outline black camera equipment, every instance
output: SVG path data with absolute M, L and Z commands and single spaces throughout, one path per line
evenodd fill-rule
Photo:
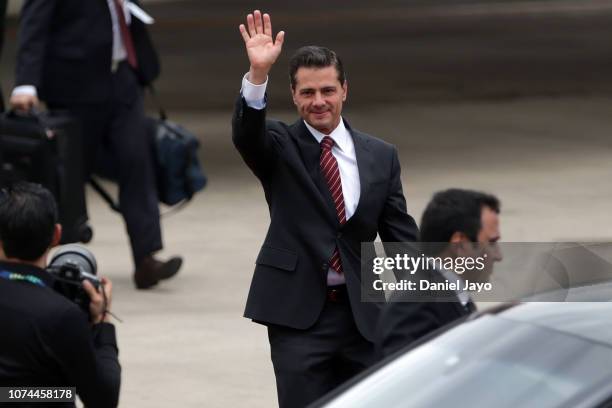
M 75 303 L 89 315 L 89 309 L 90 299 L 83 287 L 83 281 L 88 280 L 98 290 L 101 284 L 100 279 L 96 276 L 97 270 L 97 265 L 95 257 L 88 249 L 81 245 L 75 244 L 61 246 L 54 254 L 46 270 L 54 277 L 54 289 Z

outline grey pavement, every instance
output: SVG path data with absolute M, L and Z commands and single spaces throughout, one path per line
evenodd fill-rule
M 124 371 L 121 407 L 270 407 L 275 405 L 275 389 L 266 331 L 260 326 L 241 317 L 255 259 L 267 227 L 268 216 L 262 191 L 255 179 L 241 163 L 231 144 L 228 114 L 180 114 L 176 119 L 203 135 L 203 160 L 210 173 L 210 186 L 182 211 L 164 219 L 165 255 L 180 253 L 186 258 L 185 267 L 177 277 L 148 292 L 136 291 L 132 285 L 129 251 L 121 220 L 93 193 L 88 196 L 95 237 L 91 247 L 98 258 L 101 272 L 114 280 L 114 310 L 125 322 L 118 324 L 120 355 Z M 608 210 L 612 196 L 612 146 L 609 141 L 611 99 L 559 98 L 490 103 L 415 104 L 348 111 L 347 117 L 355 127 L 382 137 L 398 145 L 402 167 L 402 177 L 410 213 L 418 218 L 433 191 L 453 186 L 481 189 L 497 194 L 502 200 L 502 237 L 504 241 L 610 241 L 612 237 L 612 213 Z M 292 119 L 293 112 L 272 112 L 273 117 Z

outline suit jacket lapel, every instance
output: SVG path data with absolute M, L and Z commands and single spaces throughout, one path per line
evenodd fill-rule
M 302 158 L 303 163 L 319 194 L 322 206 L 327 210 L 326 212 L 334 222 L 339 223 L 332 197 L 328 187 L 320 171 L 320 159 L 321 149 L 315 138 L 306 127 L 302 119 L 300 119 L 291 126 L 292 132 L 295 136 Z
M 347 224 L 357 216 L 361 208 L 363 208 L 363 203 L 365 199 L 373 172 L 373 166 L 375 166 L 375 161 L 370 152 L 369 145 L 368 147 L 369 142 L 364 135 L 352 129 L 346 120 L 344 122 L 346 127 L 353 139 L 360 182 L 360 197 L 354 214 L 347 222 Z

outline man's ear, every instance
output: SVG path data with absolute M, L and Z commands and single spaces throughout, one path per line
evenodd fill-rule
M 51 247 L 55 247 L 58 246 L 61 240 L 62 234 L 62 226 L 59 224 L 55 224 L 54 229 L 51 245 Z
M 347 98 L 348 92 L 348 82 L 349 81 L 345 80 L 343 85 L 342 86 L 344 92 L 342 100 L 345 102 Z
M 466 234 L 457 231 L 452 234 L 452 235 L 449 241 L 452 244 L 458 244 L 463 242 L 470 241 Z
M 472 243 L 465 233 L 461 232 L 454 232 L 449 241 L 450 245 L 449 246 L 451 253 L 455 256 L 463 256 L 467 253 L 469 253 Z

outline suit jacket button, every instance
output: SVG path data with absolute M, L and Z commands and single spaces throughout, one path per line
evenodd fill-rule
M 337 235 L 337 239 L 343 238 L 342 237 L 342 232 L 339 232 Z
M 328 263 L 323 263 L 321 268 L 323 272 L 324 271 L 326 271 L 330 268 L 329 267 Z

